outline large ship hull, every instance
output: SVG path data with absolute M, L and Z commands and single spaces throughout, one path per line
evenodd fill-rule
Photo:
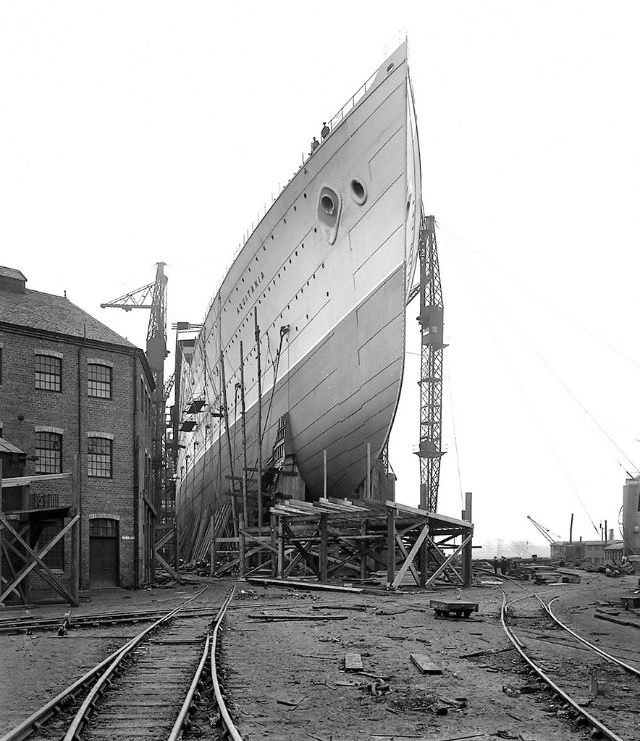
M 287 453 L 293 457 L 310 499 L 322 495 L 326 460 L 327 489 L 333 496 L 351 496 L 366 475 L 367 446 L 374 460 L 387 441 L 400 393 L 404 363 L 406 294 L 415 268 L 420 210 L 420 162 L 404 44 L 382 65 L 356 104 L 334 124 L 329 135 L 290 181 L 236 257 L 212 303 L 190 357 L 180 368 L 178 408 L 195 429 L 180 433 L 176 506 L 179 529 L 184 532 L 182 550 L 188 558 L 197 540 L 198 524 L 215 514 L 244 468 L 241 422 L 240 359 L 243 350 L 247 465 L 255 469 L 258 456 L 258 409 L 262 415 L 262 456 L 265 461 L 275 454 L 279 422 L 287 417 Z M 254 319 L 256 309 L 259 324 L 262 396 L 258 405 L 257 358 Z M 187 415 L 194 401 L 202 410 Z

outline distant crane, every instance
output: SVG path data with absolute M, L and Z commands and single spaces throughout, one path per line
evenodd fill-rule
M 420 312 L 417 318 L 421 329 L 420 400 L 420 440 L 417 454 L 420 459 L 420 507 L 432 512 L 437 512 L 440 465 L 443 452 L 441 448 L 442 432 L 442 405 L 443 351 L 446 346 L 443 342 L 443 300 L 435 228 L 435 216 L 422 216 L 420 229 L 418 249 L 420 276 L 419 284 L 412 288 L 408 297 L 409 301 L 416 295 L 420 294 Z
M 527 517 L 531 522 L 534 526 L 547 541 L 550 544 L 555 544 L 560 538 L 559 536 L 555 536 L 546 528 L 530 516 L 528 514 Z
M 167 278 L 164 273 L 165 262 L 157 262 L 155 281 L 125 294 L 111 301 L 101 304 L 101 308 L 118 308 L 128 311 L 135 309 L 150 309 L 150 317 L 148 325 L 146 343 L 146 354 L 155 384 L 155 389 L 152 395 L 152 469 L 153 473 L 151 499 L 156 507 L 156 511 L 160 514 L 163 504 L 163 442 L 166 426 L 165 409 L 164 363 L 168 354 L 167 349 Z

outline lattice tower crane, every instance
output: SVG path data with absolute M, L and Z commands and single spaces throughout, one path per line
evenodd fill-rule
M 157 262 L 155 281 L 123 295 L 111 301 L 101 304 L 101 308 L 118 308 L 128 311 L 135 309 L 146 309 L 150 311 L 146 342 L 146 354 L 152 373 L 155 385 L 152 395 L 152 485 L 151 498 L 158 512 L 162 511 L 164 482 L 163 471 L 163 443 L 166 425 L 165 414 L 164 362 L 167 355 L 167 278 L 164 273 L 165 262 Z
M 410 292 L 409 300 L 419 293 L 420 297 L 420 312 L 417 318 L 421 329 L 420 400 L 420 440 L 417 454 L 420 460 L 420 507 L 432 512 L 437 511 L 441 459 L 443 455 L 441 448 L 442 432 L 442 407 L 443 351 L 446 346 L 443 342 L 443 300 L 435 228 L 435 217 L 422 215 L 418 250 L 420 281 Z

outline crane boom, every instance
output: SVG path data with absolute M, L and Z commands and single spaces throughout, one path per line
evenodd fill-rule
M 528 514 L 527 517 L 544 538 L 551 544 L 553 544 L 556 542 L 556 538 L 553 537 L 549 530 L 542 525 L 530 516 Z

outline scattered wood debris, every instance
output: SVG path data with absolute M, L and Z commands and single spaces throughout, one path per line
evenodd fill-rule
M 415 664 L 422 674 L 442 674 L 442 669 L 433 662 L 429 656 L 422 654 L 411 653 L 410 656 L 411 661 Z

